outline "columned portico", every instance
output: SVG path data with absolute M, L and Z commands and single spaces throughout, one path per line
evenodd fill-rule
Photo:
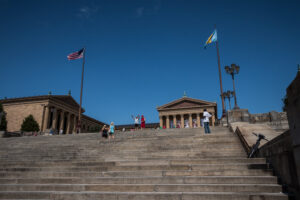
M 160 127 L 163 127 L 163 117 L 162 116 L 158 117 L 160 118 Z
M 193 127 L 192 122 L 192 114 L 189 114 L 189 127 Z
M 65 112 L 63 111 L 61 111 L 61 117 L 59 131 L 62 130 L 63 130 L 63 135 L 65 133 L 64 130 L 65 132 L 64 128 L 65 120 Z
M 181 116 L 181 124 L 180 128 L 184 128 L 184 115 L 183 114 L 179 115 Z
M 210 126 L 214 126 L 217 114 L 217 104 L 214 102 L 209 102 L 201 100 L 194 99 L 186 97 L 182 98 L 165 105 L 158 107 L 157 109 L 159 113 L 160 123 L 161 128 L 186 128 L 201 127 L 201 117 L 203 120 L 203 113 L 205 108 L 212 116 L 210 119 Z M 172 123 L 174 125 L 170 127 L 170 119 Z
M 168 114 L 166 117 L 166 128 L 170 128 L 170 122 Z
M 8 131 L 14 132 L 20 130 L 24 119 L 30 115 L 32 115 L 37 122 L 39 126 L 40 132 L 50 133 L 48 132 L 59 133 L 61 129 L 65 133 L 71 133 L 76 132 L 76 127 L 78 120 L 79 113 L 78 112 L 80 106 L 73 98 L 70 94 L 68 95 L 53 95 L 52 96 L 50 92 L 48 95 L 17 98 L 1 100 L 0 101 L 3 105 L 5 110 L 8 114 L 10 122 L 9 121 Z M 99 121 L 83 114 L 85 111 L 82 107 L 81 112 L 82 112 L 81 117 L 82 124 L 89 130 L 100 130 L 105 123 Z
M 58 115 L 57 110 L 56 108 L 52 108 L 53 117 L 52 122 L 52 129 L 56 129 L 57 123 L 57 113 Z
M 200 114 L 198 114 L 200 113 L 196 114 L 197 120 L 197 126 L 200 127 L 201 125 L 200 118 Z
M 176 119 L 176 115 L 173 115 L 173 127 L 171 128 L 176 128 L 177 124 Z
M 42 123 L 43 125 L 42 130 L 46 130 L 48 128 L 49 120 L 50 109 L 49 106 L 45 106 L 45 111 L 44 122 Z

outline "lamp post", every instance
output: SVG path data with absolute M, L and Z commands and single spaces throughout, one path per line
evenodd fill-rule
M 234 92 L 233 91 L 229 91 L 229 90 L 225 92 L 224 91 L 224 95 L 223 93 L 225 99 L 228 98 L 229 104 L 229 108 L 231 111 L 231 101 L 230 101 L 233 96 L 234 96 Z
M 234 109 L 239 109 L 238 104 L 237 106 L 237 101 L 235 87 L 234 79 L 234 75 L 239 73 L 240 68 L 239 66 L 235 64 L 231 64 L 230 68 L 229 66 L 225 66 L 226 73 L 230 74 L 232 76 L 233 86 L 234 97 L 235 103 Z

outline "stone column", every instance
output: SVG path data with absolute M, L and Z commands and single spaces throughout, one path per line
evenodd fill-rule
M 176 127 L 176 115 L 173 115 L 173 123 L 175 129 Z
M 56 130 L 56 127 L 57 123 L 56 125 L 57 121 L 57 109 L 55 108 L 53 108 L 53 116 L 52 125 L 52 129 Z
M 198 113 L 196 114 L 197 118 L 197 127 L 201 127 L 200 118 L 200 113 Z
M 66 134 L 69 134 L 70 133 L 71 125 L 71 115 L 72 114 L 68 113 L 67 118 L 67 127 Z
M 181 128 L 184 128 L 184 115 L 181 115 Z
M 76 133 L 76 128 L 77 124 L 76 121 L 77 123 L 76 116 L 77 115 L 74 115 L 74 119 L 72 120 L 74 120 L 73 125 L 73 129 L 72 131 L 75 135 Z
M 60 132 L 60 130 L 63 130 L 64 126 L 64 121 L 65 115 L 63 114 L 65 114 L 63 110 L 62 110 L 60 114 L 61 115 L 60 120 L 60 126 L 58 131 Z
M 215 124 L 215 113 L 212 113 L 212 125 L 214 128 Z
M 160 127 L 163 128 L 163 116 L 158 117 L 160 118 Z
M 192 128 L 193 127 L 192 122 L 192 114 L 189 114 L 189 127 Z
M 169 129 L 170 127 L 170 122 L 168 114 L 166 117 L 166 128 Z
M 49 122 L 49 118 L 50 112 L 49 113 L 50 109 L 49 106 L 46 106 L 44 122 L 43 123 L 43 131 L 45 131 L 48 127 Z

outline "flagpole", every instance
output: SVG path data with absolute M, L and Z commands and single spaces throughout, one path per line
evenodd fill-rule
M 218 61 L 219 74 L 220 86 L 221 95 L 222 103 L 222 117 L 225 117 L 226 115 L 226 113 L 224 103 L 223 89 L 222 82 L 221 70 L 220 61 L 219 49 L 218 44 L 218 39 L 216 42 L 217 55 Z M 216 29 L 216 24 L 215 26 L 215 31 Z
M 84 47 L 83 54 L 82 70 L 81 85 L 80 100 L 79 114 L 77 127 L 78 133 L 81 133 L 81 118 L 82 102 L 82 96 L 83 88 L 84 72 L 85 57 L 85 53 L 86 49 Z

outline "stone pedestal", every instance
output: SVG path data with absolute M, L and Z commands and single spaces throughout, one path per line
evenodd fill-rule
M 249 122 L 250 120 L 250 115 L 248 111 L 248 109 L 233 109 L 235 110 L 231 110 L 227 111 L 228 123 L 237 122 Z

